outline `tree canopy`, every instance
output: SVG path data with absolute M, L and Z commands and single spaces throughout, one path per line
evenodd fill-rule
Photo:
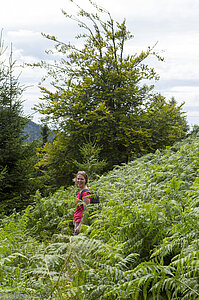
M 96 8 L 97 13 L 89 13 L 76 4 L 79 9 L 77 16 L 72 16 L 63 10 L 65 16 L 77 22 L 82 32 L 76 36 L 77 40 L 76 45 L 59 41 L 56 37 L 45 34 L 44 36 L 55 42 L 55 50 L 63 57 L 59 60 L 55 61 L 54 65 L 48 65 L 43 61 L 39 65 L 47 68 L 47 76 L 52 78 L 52 90 L 40 85 L 44 100 L 37 107 L 38 111 L 44 115 L 46 119 L 53 121 L 61 132 L 65 133 L 75 149 L 83 145 L 88 139 L 101 148 L 100 158 L 106 160 L 108 170 L 114 165 L 129 161 L 136 155 L 154 151 L 160 147 L 164 147 L 184 137 L 187 129 L 187 124 L 181 109 L 174 100 L 167 101 L 165 97 L 155 93 L 153 84 L 147 85 L 150 80 L 158 80 L 159 76 L 152 67 L 147 66 L 147 58 L 152 57 L 163 60 L 155 51 L 153 46 L 138 54 L 127 54 L 126 46 L 128 41 L 134 36 L 128 31 L 125 20 L 121 23 L 114 21 L 110 13 L 89 1 Z M 75 159 L 81 159 L 80 151 L 75 150 Z

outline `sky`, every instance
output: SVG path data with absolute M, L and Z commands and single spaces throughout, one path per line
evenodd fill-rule
M 199 0 L 95 0 L 96 3 L 110 12 L 114 20 L 121 22 L 126 19 L 127 28 L 135 37 L 128 43 L 126 51 L 130 54 L 135 54 L 147 49 L 148 46 L 155 46 L 155 50 L 164 58 L 164 62 L 154 61 L 150 62 L 150 66 L 155 68 L 160 77 L 159 81 L 155 83 L 155 91 L 159 92 L 168 99 L 174 97 L 179 105 L 184 103 L 183 108 L 191 127 L 195 124 L 199 125 L 199 14 Z M 73 41 L 78 29 L 77 24 L 67 19 L 62 12 L 62 9 L 70 14 L 75 13 L 74 6 L 69 0 L 36 0 L 32 1 L 22 0 L 7 0 L 1 5 L 0 16 L 0 29 L 3 29 L 3 36 L 4 44 L 10 49 L 12 43 L 13 58 L 15 59 L 18 66 L 28 63 L 33 63 L 42 60 L 52 60 L 52 55 L 48 55 L 45 51 L 54 47 L 54 43 L 42 36 L 41 32 L 56 36 L 61 40 L 65 42 Z M 32 116 L 32 120 L 38 123 L 40 122 L 40 115 L 32 109 L 40 101 L 41 95 L 38 84 L 45 72 L 40 69 L 34 69 L 29 67 L 19 68 L 16 70 L 20 73 L 19 82 L 27 87 L 23 94 L 23 105 L 25 114 Z M 89 0 L 77 0 L 77 3 L 86 10 L 90 11 Z

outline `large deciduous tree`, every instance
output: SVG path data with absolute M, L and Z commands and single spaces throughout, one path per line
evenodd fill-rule
M 167 103 L 165 98 L 155 94 L 153 90 L 154 86 L 146 84 L 147 80 L 158 79 L 156 72 L 145 63 L 146 59 L 153 56 L 162 61 L 162 58 L 154 51 L 154 47 L 150 47 L 139 54 L 127 54 L 126 47 L 127 42 L 134 37 L 127 29 L 125 20 L 121 23 L 115 22 L 108 12 L 89 1 L 96 9 L 98 13 L 90 13 L 81 8 L 76 4 L 79 9 L 77 16 L 71 16 L 64 11 L 63 12 L 66 17 L 75 20 L 84 32 L 76 37 L 78 42 L 75 46 L 70 43 L 61 42 L 54 36 L 44 35 L 56 43 L 55 49 L 62 55 L 62 59 L 49 66 L 44 61 L 39 65 L 48 69 L 48 76 L 54 78 L 51 82 L 53 89 L 49 90 L 43 86 L 40 87 L 43 94 L 43 101 L 36 108 L 49 119 L 55 122 L 59 129 L 65 133 L 73 145 L 83 145 L 86 140 L 91 140 L 101 148 L 100 157 L 105 158 L 108 163 L 107 167 L 110 168 L 115 164 L 126 162 L 132 157 L 140 152 L 145 153 L 170 144 L 174 141 L 184 137 L 187 127 L 185 118 L 181 112 L 181 106 L 178 107 L 176 103 Z M 158 131 L 158 125 L 160 121 L 162 129 L 166 125 L 168 130 Z M 156 137 L 161 135 L 162 131 L 162 136 L 158 138 L 157 144 Z M 107 19 L 102 19 L 105 13 Z

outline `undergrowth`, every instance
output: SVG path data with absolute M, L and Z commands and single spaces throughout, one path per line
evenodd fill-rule
M 83 232 L 78 236 L 73 236 L 73 226 L 72 222 L 76 192 L 74 186 L 67 189 L 62 188 L 48 197 L 42 198 L 38 192 L 35 196 L 35 204 L 29 207 L 21 214 L 14 213 L 11 217 L 1 217 L 0 244 L 0 299 L 7 299 L 110 299 L 183 299 L 199 299 L 199 278 L 198 274 L 199 258 L 199 180 L 198 176 L 199 156 L 199 136 L 192 136 L 181 142 L 153 154 L 149 154 L 114 169 L 94 182 L 90 183 L 90 187 L 99 191 L 101 204 L 97 208 L 89 207 L 89 219 L 88 224 L 83 226 Z

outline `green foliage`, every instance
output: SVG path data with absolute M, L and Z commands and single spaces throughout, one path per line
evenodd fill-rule
M 99 176 L 105 168 L 107 163 L 103 160 L 100 160 L 99 155 L 100 149 L 97 145 L 90 142 L 85 143 L 81 148 L 77 144 L 74 148 L 70 141 L 71 139 L 66 135 L 60 132 L 52 142 L 45 143 L 39 150 L 38 155 L 38 161 L 35 165 L 36 169 L 41 172 L 40 180 L 42 181 L 45 186 L 41 191 L 43 195 L 47 195 L 51 192 L 55 191 L 57 187 L 64 186 L 71 186 L 73 176 L 77 173 L 78 170 L 85 170 L 89 176 L 89 180 L 93 180 Z M 75 159 L 77 158 L 79 150 L 81 155 L 81 162 L 79 162 Z
M 79 150 L 88 140 L 101 149 L 99 156 L 101 162 L 104 158 L 107 163 L 106 170 L 110 170 L 115 165 L 127 162 L 137 155 L 155 151 L 183 138 L 187 129 L 186 121 L 181 111 L 181 106 L 177 106 L 176 102 L 172 100 L 167 102 L 165 98 L 154 93 L 154 86 L 144 84 L 153 80 L 157 80 L 158 76 L 154 70 L 145 63 L 150 56 L 161 60 L 152 46 L 138 54 L 126 55 L 125 49 L 128 42 L 133 37 L 126 27 L 126 22 L 119 23 L 114 21 L 109 12 L 98 7 L 90 1 L 98 13 L 88 13 L 77 5 L 79 12 L 77 16 L 71 16 L 63 10 L 64 15 L 68 18 L 76 21 L 83 32 L 75 38 L 81 47 L 59 41 L 55 36 L 43 35 L 56 43 L 55 50 L 61 57 L 60 61 L 56 61 L 53 65 L 48 66 L 44 61 L 38 65 L 47 69 L 47 76 L 52 78 L 53 92 L 42 86 L 40 87 L 43 95 L 43 101 L 37 107 L 47 120 L 51 120 L 59 129 L 67 135 L 71 143 L 66 145 L 67 159 L 68 155 L 73 147 L 76 161 L 81 164 L 81 154 Z M 52 163 L 48 162 L 50 175 Z M 56 165 L 54 172 L 62 167 Z M 65 164 L 66 160 L 62 160 L 61 166 Z M 83 38 L 83 45 L 78 41 Z M 55 155 L 60 156 L 58 151 Z M 79 148 L 74 150 L 75 146 Z M 66 154 L 62 158 L 66 158 Z
M 31 291 L 31 287 L 27 288 L 26 278 L 25 274 L 29 265 L 31 258 L 32 253 L 36 250 L 37 245 L 34 241 L 29 239 L 25 234 L 27 219 L 28 210 L 21 218 L 18 214 L 14 214 L 9 217 L 3 219 L 1 223 L 2 227 L 0 233 L 0 245 L 1 243 L 0 252 L 0 280 L 1 284 L 0 289 L 1 297 L 7 298 L 6 295 L 7 295 L 9 299 L 21 299 L 25 298 L 25 295 L 30 295 Z M 25 289 L 27 290 L 27 294 L 25 294 Z
M 140 128 L 146 128 L 144 129 L 147 134 L 143 134 L 143 138 L 140 142 L 140 146 L 143 152 L 153 152 L 154 150 L 163 148 L 166 146 L 172 146 L 175 142 L 184 138 L 186 133 L 188 129 L 186 119 L 181 110 L 183 105 L 178 106 L 174 98 L 173 97 L 170 101 L 166 101 L 166 98 L 158 94 L 153 97 L 153 101 L 147 103 L 145 110 L 141 114 L 139 119 L 140 121 Z
M 65 186 L 70 186 L 72 182 L 72 179 L 74 175 L 76 170 L 74 164 L 72 163 L 76 157 L 78 149 L 77 145 L 70 144 L 70 138 L 63 134 L 64 133 L 60 133 L 56 135 L 56 138 L 51 142 L 45 143 L 39 150 L 37 154 L 38 156 L 38 160 L 34 167 L 41 172 L 40 180 L 43 184 L 42 194 L 47 196 L 50 192 L 54 192 L 58 187 Z
M 72 226 L 74 204 L 75 198 L 72 192 L 72 188 L 65 191 L 62 187 L 56 193 L 47 197 L 43 198 L 39 192 L 36 193 L 34 199 L 34 205 L 30 210 L 28 217 L 28 229 L 29 227 L 33 236 L 43 240 L 43 239 L 47 239 L 54 234 L 60 232 L 61 229 L 63 229 L 65 233 L 71 234 L 73 231 L 73 224 Z
M 42 197 L 38 192 L 35 196 L 35 203 L 22 214 L 17 214 L 1 219 L 0 242 L 0 264 L 1 294 L 14 299 L 17 293 L 21 293 L 21 299 L 46 299 L 50 298 L 59 299 L 120 299 L 155 300 L 198 299 L 199 295 L 198 276 L 199 252 L 198 246 L 199 226 L 198 222 L 199 188 L 198 170 L 199 164 L 199 137 L 195 134 L 185 140 L 161 151 L 157 150 L 154 154 L 148 154 L 129 163 L 117 167 L 89 184 L 91 189 L 97 188 L 100 195 L 101 205 L 99 210 L 94 210 L 92 206 L 87 205 L 90 212 L 90 223 L 82 226 L 82 234 L 73 237 L 72 230 L 72 224 L 74 208 L 74 202 L 77 190 L 73 187 L 66 189 L 62 188 L 47 197 Z
M 197 258 L 198 224 L 197 210 L 193 213 L 193 199 L 196 206 L 199 202 L 194 199 L 198 194 L 198 181 L 197 177 L 198 163 L 198 137 L 193 137 L 162 152 L 158 152 L 143 157 L 121 167 L 115 169 L 106 176 L 102 176 L 97 182 L 103 205 L 101 212 L 95 219 L 94 223 L 87 229 L 88 238 L 100 240 L 104 243 L 116 248 L 121 253 L 124 259 L 132 255 L 137 259 L 128 262 L 128 272 L 114 283 L 114 273 L 110 271 L 109 278 L 97 268 L 102 283 L 105 276 L 107 282 L 103 286 L 103 298 L 114 299 L 145 299 L 151 297 L 155 299 L 174 299 L 178 297 L 184 299 L 197 299 L 198 295 L 197 278 Z M 176 262 L 180 257 L 182 262 L 185 255 L 187 256 L 180 268 Z M 84 290 L 85 296 L 92 299 L 92 293 Z M 82 287 L 90 285 L 91 280 L 87 279 L 86 284 L 82 283 Z M 186 251 L 181 259 L 181 250 L 183 246 Z M 194 241 L 194 248 L 190 246 L 190 241 Z M 101 291 L 97 288 L 99 297 Z M 107 260 L 108 265 L 111 260 Z
M 2 169 L 1 167 L 0 172 L 0 183 L 2 181 L 4 177 L 6 172 L 6 168 Z
M 33 173 L 33 156 L 36 152 L 34 143 L 30 144 L 24 144 L 24 140 L 23 129 L 28 120 L 23 117 L 22 106 L 22 102 L 21 98 L 24 88 L 20 86 L 18 79 L 15 75 L 15 63 L 12 59 L 12 49 L 8 61 L 4 58 L 5 52 L 2 39 L 0 37 L 0 172 L 6 170 L 1 179 L 0 198 L 0 207 L 2 212 L 3 210 L 7 215 L 15 209 L 22 209 L 26 206 L 32 191 L 35 192 L 34 187 L 32 188 L 30 183 Z
M 89 178 L 91 181 L 95 179 L 100 175 L 105 168 L 107 164 L 105 161 L 105 160 L 100 161 L 99 158 L 99 154 L 101 150 L 101 149 L 91 142 L 87 142 L 89 143 L 85 143 L 81 148 L 80 146 L 80 153 L 82 156 L 82 161 L 80 164 L 79 162 L 75 160 L 74 163 L 78 170 L 84 170 L 88 174 Z
M 50 131 L 47 125 L 48 124 L 44 124 L 41 128 L 42 142 L 43 145 L 48 142 L 49 135 Z

